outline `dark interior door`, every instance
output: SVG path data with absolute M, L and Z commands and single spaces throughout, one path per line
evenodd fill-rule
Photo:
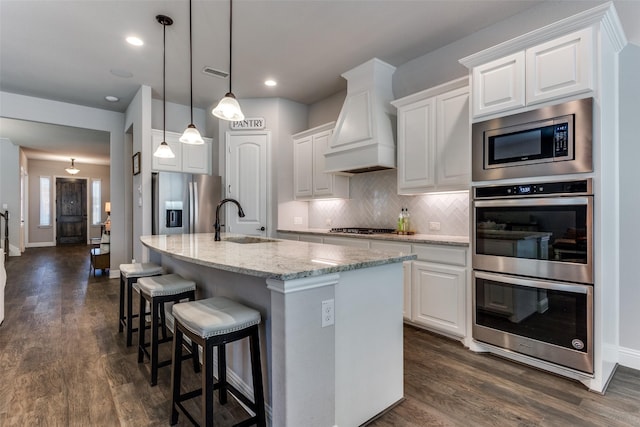
M 87 193 L 86 182 L 84 179 L 64 178 L 57 178 L 56 183 L 56 225 L 57 229 L 56 240 L 56 244 L 83 244 L 87 242 Z

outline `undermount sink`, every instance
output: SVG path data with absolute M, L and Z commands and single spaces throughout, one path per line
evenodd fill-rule
M 226 241 L 236 243 L 244 244 L 261 243 L 276 242 L 277 240 L 258 237 L 246 236 L 242 236 L 244 237 L 234 237 L 224 238 L 223 241 Z

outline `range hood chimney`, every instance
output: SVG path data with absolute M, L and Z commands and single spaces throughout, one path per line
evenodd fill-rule
M 395 110 L 390 103 L 394 98 L 392 87 L 392 76 L 396 68 L 374 57 L 369 61 L 341 75 L 347 80 L 347 95 L 336 124 L 328 149 L 325 153 L 325 172 L 330 173 L 352 174 L 394 168 L 396 167 L 395 135 Z

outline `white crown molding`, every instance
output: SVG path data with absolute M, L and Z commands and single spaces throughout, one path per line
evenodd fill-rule
M 326 275 L 307 277 L 298 279 L 288 280 L 267 279 L 267 287 L 269 290 L 284 294 L 312 289 L 327 286 L 332 286 L 338 284 L 339 274 L 326 274 Z
M 618 52 L 628 43 L 618 16 L 612 1 L 603 4 L 522 35 L 466 57 L 459 60 L 460 63 L 470 69 L 474 67 L 542 43 L 596 24 L 601 23 L 604 30 Z

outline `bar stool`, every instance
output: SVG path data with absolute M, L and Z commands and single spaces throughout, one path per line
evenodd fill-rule
M 123 332 L 123 328 L 126 328 L 126 344 L 128 347 L 132 345 L 132 333 L 137 331 L 137 328 L 133 328 L 132 320 L 139 315 L 133 315 L 132 292 L 132 286 L 139 278 L 143 277 L 156 276 L 162 274 L 162 267 L 152 263 L 135 263 L 131 264 L 120 264 L 120 290 L 119 313 L 119 332 Z M 125 315 L 125 280 L 126 282 L 126 298 L 127 306 Z
M 178 303 L 173 306 L 174 328 L 172 375 L 172 411 L 170 424 L 175 425 L 178 421 L 178 407 L 194 424 L 198 424 L 184 407 L 181 402 L 202 395 L 203 426 L 213 426 L 213 391 L 219 389 L 219 402 L 224 405 L 227 400 L 227 391 L 230 392 L 255 413 L 256 415 L 236 425 L 241 426 L 253 425 L 266 426 L 259 340 L 259 325 L 261 317 L 259 312 L 224 297 L 215 297 L 192 302 Z M 226 380 L 226 360 L 225 347 L 228 343 L 239 340 L 249 336 L 254 395 L 254 403 Z M 180 358 L 183 336 L 185 335 L 202 347 L 203 369 L 201 373 L 203 388 L 180 394 L 181 370 Z M 213 349 L 218 346 L 218 380 L 214 385 L 213 368 Z
M 187 298 L 190 302 L 195 300 L 196 283 L 177 274 L 164 275 L 140 278 L 134 286 L 140 293 L 139 313 L 144 313 L 146 302 L 150 303 L 151 311 L 151 340 L 149 344 L 145 342 L 146 329 L 145 324 L 145 316 L 139 316 L 138 339 L 138 363 L 143 363 L 145 354 L 151 360 L 151 386 L 155 386 L 157 382 L 158 368 L 171 365 L 172 360 L 158 361 L 158 345 L 172 341 L 171 337 L 167 338 L 166 332 L 165 303 L 170 302 L 177 303 Z M 181 359 L 193 358 L 194 370 L 199 373 L 198 349 L 196 344 L 192 342 L 190 354 L 184 356 L 180 355 Z M 158 327 L 162 325 L 163 335 L 161 340 L 158 336 Z M 150 352 L 146 351 L 148 346 L 151 348 Z M 157 323 L 160 316 L 161 324 Z

